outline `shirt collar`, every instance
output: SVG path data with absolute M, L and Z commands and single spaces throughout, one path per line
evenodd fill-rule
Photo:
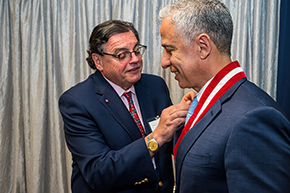
M 129 89 L 125 90 L 118 85 L 114 83 L 109 80 L 104 76 L 103 76 L 113 88 L 117 93 L 120 98 L 125 92 L 130 92 L 130 91 L 134 94 L 136 94 L 135 91 L 134 85 L 132 85 Z

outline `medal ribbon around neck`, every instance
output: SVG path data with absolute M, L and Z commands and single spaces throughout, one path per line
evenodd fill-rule
M 205 90 L 200 99 L 192 115 L 183 129 L 181 134 L 173 150 L 173 152 L 175 160 L 176 160 L 176 154 L 179 146 L 183 138 L 189 129 L 193 127 L 206 113 L 217 100 L 230 88 L 237 82 L 241 79 L 247 77 L 237 61 L 234 61 L 226 66 L 216 74 L 216 75 L 211 81 Z

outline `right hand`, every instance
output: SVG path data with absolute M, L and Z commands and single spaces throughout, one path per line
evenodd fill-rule
M 190 104 L 189 104 L 185 102 L 181 102 L 181 103 L 173 105 L 163 110 L 161 114 L 159 123 L 153 133 L 153 137 L 158 143 L 160 147 L 165 143 L 170 141 L 173 137 L 175 132 L 179 126 L 185 122 L 186 117 Z
M 170 141 L 173 137 L 175 132 L 179 126 L 185 122 L 188 109 L 189 109 L 190 105 L 194 98 L 196 94 L 194 91 L 191 91 L 184 95 L 184 96 L 180 102 L 179 104 L 173 105 L 163 110 L 161 116 L 160 115 L 160 120 L 158 125 L 152 134 L 154 139 L 156 140 L 160 147 L 165 143 Z M 152 158 L 155 154 L 150 151 L 150 154 Z M 147 145 L 148 138 L 146 136 L 145 140 Z

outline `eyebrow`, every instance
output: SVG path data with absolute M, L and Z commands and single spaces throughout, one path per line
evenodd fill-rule
M 114 53 L 116 54 L 121 51 L 127 51 L 130 49 L 126 48 L 119 48 L 115 49 Z M 137 42 L 134 47 L 133 50 L 141 43 Z
M 175 49 L 176 49 L 176 47 L 172 45 L 164 44 L 162 44 L 162 48 L 163 46 L 166 50 L 168 48 Z
M 164 47 L 173 47 L 173 45 L 166 43 L 161 44 L 163 43 L 160 44 Z

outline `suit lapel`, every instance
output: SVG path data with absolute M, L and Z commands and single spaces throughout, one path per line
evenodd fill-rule
M 126 107 L 118 95 L 108 82 L 104 79 L 100 72 L 97 71 L 94 75 L 93 77 L 95 81 L 95 90 L 97 95 L 100 95 L 99 101 L 110 113 L 114 118 L 130 136 L 133 140 L 135 140 L 142 137 L 142 136 L 137 126 Z
M 155 115 L 154 107 L 152 102 L 150 94 L 149 89 L 142 84 L 142 77 L 141 80 L 136 83 L 135 85 L 135 89 L 137 96 L 143 121 L 146 132 L 146 134 L 148 134 L 152 132 L 150 127 L 148 123 L 148 119 L 152 118 L 157 115 Z
M 194 144 L 202 134 L 204 131 L 222 109 L 222 104 L 229 100 L 230 98 L 242 83 L 246 81 L 246 78 L 244 78 L 240 80 L 234 85 L 223 95 L 215 103 L 204 116 L 203 118 L 199 120 L 195 126 L 188 131 L 182 140 L 179 146 L 176 157 L 176 172 L 177 170 L 176 180 L 177 184 L 179 184 L 180 176 L 180 172 L 182 167 L 183 161 L 186 155 L 189 150 Z
M 188 131 L 182 140 L 180 144 L 178 149 L 176 158 L 177 168 L 180 168 L 184 158 L 186 154 L 195 142 L 207 127 L 218 113 L 220 112 L 221 108 L 221 104 L 219 100 L 209 109 L 209 110 L 199 122 L 192 128 Z

